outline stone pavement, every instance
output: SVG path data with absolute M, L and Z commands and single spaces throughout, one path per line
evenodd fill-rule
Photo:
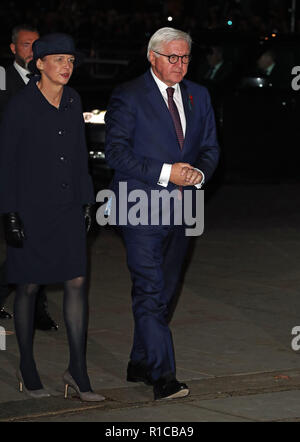
M 61 326 L 57 332 L 37 332 L 35 338 L 36 360 L 42 380 L 53 395 L 50 399 L 34 400 L 18 392 L 15 371 L 18 364 L 18 354 L 12 321 L 1 321 L 0 325 L 6 328 L 6 351 L 0 351 L 0 421 L 69 422 L 89 421 L 106 422 L 163 422 L 300 421 L 300 352 L 292 349 L 292 329 L 300 324 L 300 203 L 299 198 L 300 186 L 297 182 L 277 185 L 222 186 L 207 200 L 205 214 L 205 233 L 196 240 L 188 260 L 188 266 L 181 295 L 171 323 L 177 360 L 177 377 L 190 385 L 191 395 L 183 400 L 153 402 L 151 388 L 142 385 L 126 383 L 125 374 L 132 337 L 133 325 L 130 303 L 130 281 L 123 244 L 112 229 L 100 229 L 90 237 L 91 267 L 89 336 L 88 341 L 88 368 L 93 388 L 107 397 L 105 402 L 96 405 L 83 403 L 74 397 L 64 401 L 61 377 L 68 363 L 68 348 L 62 314 L 62 290 L 60 286 L 48 288 L 49 310 Z M 6 305 L 12 311 L 13 294 Z M 4 256 L 4 243 L 1 239 L 1 256 Z

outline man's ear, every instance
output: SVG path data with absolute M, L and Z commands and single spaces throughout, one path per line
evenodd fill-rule
M 156 59 L 155 53 L 151 50 L 150 49 L 149 56 L 149 61 L 152 66 L 153 66 L 154 63 L 155 65 L 155 57 Z
M 12 43 L 10 44 L 10 48 L 13 54 L 15 55 L 16 54 L 16 50 L 15 45 L 16 44 Z

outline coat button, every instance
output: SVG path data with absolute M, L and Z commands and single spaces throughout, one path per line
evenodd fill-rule
M 69 186 L 69 184 L 67 183 L 62 183 L 61 186 L 63 189 L 67 189 Z
M 60 156 L 60 161 L 65 162 L 66 159 L 65 156 L 61 155 L 63 156 Z
M 61 136 L 65 135 L 66 131 L 64 130 L 59 130 L 58 134 Z

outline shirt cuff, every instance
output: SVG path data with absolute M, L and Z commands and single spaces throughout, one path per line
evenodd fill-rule
M 203 177 L 202 181 L 198 184 L 197 184 L 194 186 L 198 189 L 201 189 L 205 182 L 205 176 L 203 172 L 203 171 L 200 170 L 196 168 L 194 169 L 197 170 L 199 173 L 200 171 Z
M 169 164 L 165 163 L 162 168 L 158 183 L 157 184 L 161 186 L 166 187 L 168 186 L 171 174 L 172 166 L 172 164 Z

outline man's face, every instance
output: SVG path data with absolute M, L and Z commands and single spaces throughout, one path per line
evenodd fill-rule
M 257 62 L 258 68 L 263 71 L 268 69 L 273 63 L 274 61 L 272 57 L 269 53 L 265 53 L 261 55 Z
M 157 56 L 153 51 L 150 51 L 150 61 L 154 74 L 163 82 L 170 87 L 179 82 L 183 79 L 187 72 L 188 68 L 188 64 L 183 64 L 180 58 L 177 63 L 173 64 L 170 63 L 167 57 L 161 55 Z M 161 49 L 157 52 L 167 55 L 189 55 L 190 52 L 188 43 L 184 40 L 174 40 L 168 43 L 162 44 Z
M 21 30 L 18 34 L 17 40 L 15 44 L 11 42 L 10 48 L 12 52 L 15 56 L 15 59 L 18 64 L 24 68 L 27 68 L 28 64 L 33 58 L 32 47 L 32 43 L 39 38 L 39 34 L 35 32 L 25 31 L 27 30 Z
M 214 48 L 213 47 L 211 51 L 207 56 L 207 61 L 210 67 L 212 67 L 212 68 L 222 61 L 222 57 L 220 53 Z

